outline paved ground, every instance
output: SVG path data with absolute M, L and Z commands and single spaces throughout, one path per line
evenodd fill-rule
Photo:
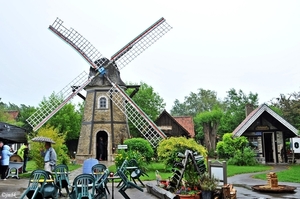
M 234 184 L 234 188 L 237 189 L 237 198 L 257 199 L 277 198 L 300 199 L 300 183 L 278 183 L 284 185 L 288 185 L 297 187 L 296 192 L 294 193 L 279 193 L 275 194 L 267 193 L 263 193 L 252 191 L 251 187 L 254 185 L 261 185 L 266 184 L 266 181 L 251 178 L 251 174 L 244 174 L 240 175 L 233 176 L 228 178 L 228 183 Z M 21 194 L 26 188 L 28 184 L 28 179 L 11 179 L 11 178 L 4 181 L 0 181 L 0 199 L 20 198 Z M 141 198 L 148 199 L 156 199 L 156 197 L 148 193 L 144 187 L 144 192 L 141 192 L 136 189 L 129 189 L 126 191 L 130 198 L 137 199 Z M 76 170 L 71 172 L 70 176 L 71 182 L 78 174 L 82 173 L 82 167 Z M 114 199 L 121 199 L 123 198 L 116 187 L 114 190 Z M 286 166 L 275 166 L 272 171 L 276 172 L 280 170 L 286 169 Z M 111 183 L 108 184 L 110 190 L 112 190 Z M 108 167 L 110 163 L 106 162 L 105 163 Z M 156 183 L 155 181 L 145 183 Z M 271 171 L 261 172 L 262 173 L 266 173 Z M 111 194 L 108 198 L 112 198 Z M 294 175 L 299 175 L 298 173 Z M 62 192 L 65 193 L 65 190 Z

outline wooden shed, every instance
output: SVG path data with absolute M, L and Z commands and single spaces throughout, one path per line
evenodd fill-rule
M 158 127 L 169 137 L 173 136 L 177 136 L 194 137 L 195 135 L 193 118 L 190 116 L 178 116 L 172 117 L 165 109 L 160 115 L 155 122 Z
M 263 104 L 251 112 L 248 113 L 246 117 L 233 132 L 233 136 L 236 137 L 243 136 L 247 137 L 251 145 L 255 148 L 257 156 L 258 161 L 262 163 L 280 163 L 288 161 L 286 148 L 286 142 L 289 138 L 296 137 L 299 131 L 265 104 Z

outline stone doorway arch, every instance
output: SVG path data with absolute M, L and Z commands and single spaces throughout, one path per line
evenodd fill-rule
M 99 131 L 96 136 L 96 157 L 94 157 L 98 160 L 100 159 L 99 156 L 100 156 L 99 147 L 100 138 L 102 138 L 104 144 L 103 145 L 104 149 L 103 150 L 102 159 L 103 161 L 107 161 L 108 159 L 108 149 L 107 151 L 108 145 L 108 134 L 104 131 Z

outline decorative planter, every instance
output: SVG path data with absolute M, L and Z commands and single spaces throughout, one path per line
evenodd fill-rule
M 180 199 L 195 199 L 195 195 L 179 195 L 181 194 L 178 195 Z

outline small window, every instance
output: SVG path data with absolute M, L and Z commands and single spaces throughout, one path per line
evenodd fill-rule
M 107 108 L 107 101 L 106 97 L 100 97 L 99 102 L 99 107 L 100 109 L 104 109 Z

